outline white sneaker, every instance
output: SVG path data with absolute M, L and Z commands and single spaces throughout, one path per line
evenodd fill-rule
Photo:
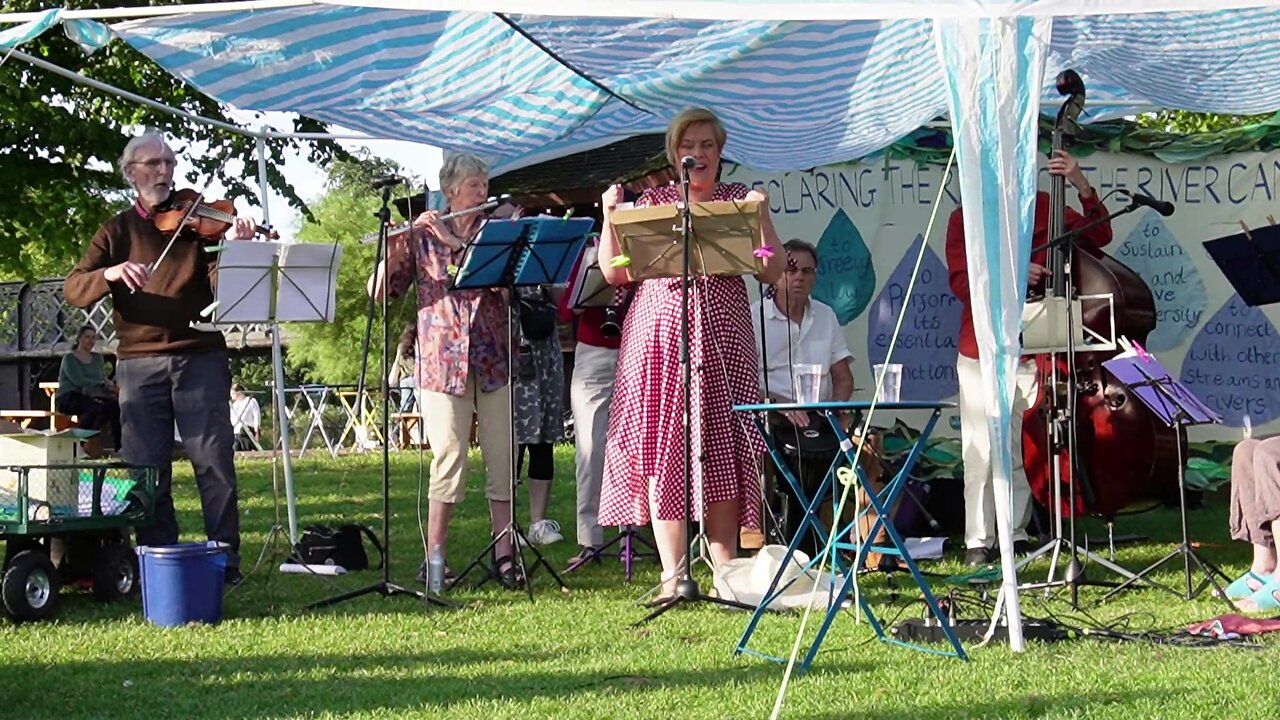
M 561 533 L 561 528 L 556 520 L 545 519 L 540 521 L 533 523 L 528 527 L 527 535 L 529 540 L 532 544 L 545 546 L 562 541 L 563 537 Z

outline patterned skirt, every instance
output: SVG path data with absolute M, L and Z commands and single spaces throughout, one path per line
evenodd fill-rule
M 759 364 L 744 281 L 737 277 L 697 278 L 690 289 L 690 310 L 685 311 L 679 279 L 660 279 L 641 282 L 629 309 L 623 331 L 615 389 L 611 408 L 599 519 L 601 525 L 646 524 L 650 521 L 649 486 L 653 483 L 658 520 L 684 519 L 684 384 L 680 350 L 682 323 L 689 317 L 691 372 L 692 505 L 695 518 L 703 517 L 703 504 L 739 499 L 741 526 L 760 527 L 760 488 L 758 460 L 766 448 L 749 416 L 732 410 L 733 405 L 759 402 L 758 373 Z

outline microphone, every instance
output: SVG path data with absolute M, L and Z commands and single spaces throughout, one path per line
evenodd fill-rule
M 389 174 L 374 177 L 370 182 L 371 189 L 381 189 L 405 183 L 405 179 L 397 175 Z
M 695 158 L 691 156 L 684 156 L 681 160 L 681 166 L 686 170 L 694 168 L 696 166 L 697 162 Z
M 1132 206 L 1144 206 L 1155 210 L 1161 215 L 1166 217 L 1170 216 L 1174 213 L 1175 207 L 1172 203 L 1165 201 L 1158 200 L 1148 195 L 1143 194 L 1129 193 Z

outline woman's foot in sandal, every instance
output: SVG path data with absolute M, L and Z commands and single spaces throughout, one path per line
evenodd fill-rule
M 1239 610 L 1243 612 L 1275 612 L 1280 609 L 1280 581 L 1274 574 L 1268 583 L 1246 598 L 1240 600 L 1236 603 Z
M 1252 570 L 1247 572 L 1228 585 L 1225 591 L 1226 598 L 1232 600 L 1239 600 L 1249 597 L 1271 581 L 1272 576 L 1256 573 Z
M 524 584 L 523 576 L 511 555 L 495 558 L 493 569 L 493 578 L 508 590 L 520 590 Z

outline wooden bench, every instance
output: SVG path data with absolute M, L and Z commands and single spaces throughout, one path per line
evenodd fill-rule
M 57 432 L 77 427 L 79 422 L 76 416 L 56 412 L 56 393 L 59 386 L 58 382 L 42 382 L 37 385 L 46 395 L 49 401 L 49 410 L 0 410 L 0 419 L 15 423 L 26 430 L 39 421 L 47 421 L 50 430 Z M 91 458 L 101 457 L 102 453 L 102 440 L 100 433 L 83 441 L 85 452 Z
M 392 413 L 390 417 L 397 427 L 396 436 L 398 440 L 396 447 L 402 449 L 412 447 L 429 447 L 425 437 L 425 432 L 421 425 L 422 419 L 421 413 L 415 412 Z M 413 437 L 415 428 L 421 437 L 420 442 L 414 442 Z
M 429 450 L 429 444 L 425 436 L 425 431 L 422 427 L 422 414 L 417 412 L 391 413 L 390 418 L 398 426 L 398 448 L 421 447 Z M 470 435 L 470 446 L 477 446 L 477 419 L 473 414 Z M 414 442 L 412 435 L 414 428 L 419 428 L 419 433 L 422 437 L 419 442 Z

